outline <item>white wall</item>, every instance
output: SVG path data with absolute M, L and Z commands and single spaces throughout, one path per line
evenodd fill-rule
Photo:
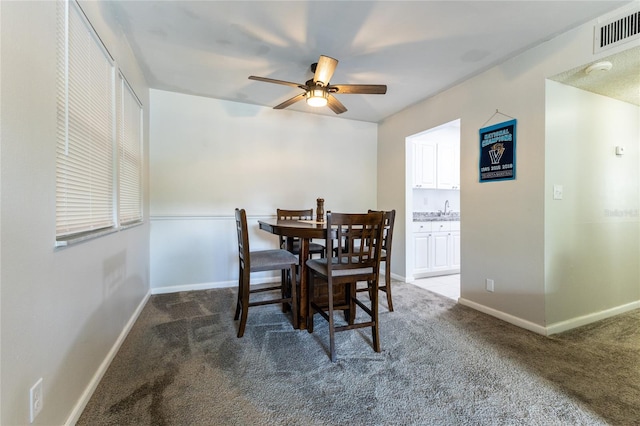
M 86 394 L 96 382 L 95 375 L 149 291 L 148 262 L 149 229 L 148 224 L 59 250 L 55 250 L 56 62 L 56 1 L 24 2 L 1 1 L 1 123 L 1 241 L 2 262 L 1 269 L 1 400 L 3 425 L 29 425 L 29 388 L 42 376 L 44 391 L 44 408 L 33 424 L 59 425 L 74 417 Z M 128 45 L 100 8 L 105 5 L 88 2 L 82 5 L 147 109 L 148 105 L 148 89 Z M 145 153 L 149 145 L 145 139 Z
M 317 197 L 325 198 L 325 210 L 355 212 L 376 208 L 377 124 L 346 120 L 155 90 L 151 90 L 151 139 L 150 166 L 152 227 L 151 232 L 151 281 L 154 292 L 237 284 L 237 237 L 235 233 L 234 208 L 245 208 L 249 217 L 251 249 L 272 247 L 277 244 L 277 238 L 257 229 L 257 219 L 274 216 L 277 208 L 315 208 Z
M 431 212 L 444 211 L 445 204 L 448 200 L 449 204 L 448 211 L 460 212 L 460 190 L 414 189 L 412 190 L 413 200 L 412 212 Z
M 584 91 L 548 80 L 546 92 L 546 188 L 549 193 L 555 184 L 563 185 L 563 200 L 547 200 L 545 217 L 546 315 L 547 324 L 563 328 L 562 322 L 640 301 L 640 221 L 640 173 L 640 107 Z M 615 146 L 625 147 L 624 155 L 620 156 L 615 153 Z
M 543 84 L 532 85 L 528 82 L 532 77 L 515 69 L 516 64 L 504 64 L 382 122 L 379 131 L 379 145 L 399 144 L 405 137 L 425 128 L 461 117 L 461 180 L 460 209 L 463 213 L 461 223 L 462 252 L 461 285 L 462 298 L 509 313 L 535 323 L 544 323 L 543 264 L 543 210 L 542 189 L 544 161 L 543 138 L 539 133 L 544 130 L 543 104 Z M 479 184 L 478 179 L 478 131 L 495 112 L 496 106 L 507 114 L 519 118 L 517 150 L 518 151 L 517 180 Z M 484 278 L 495 279 L 496 292 L 488 294 L 484 289 Z M 379 173 L 393 180 L 393 171 L 387 171 L 383 164 Z M 396 249 L 404 250 L 405 241 L 396 241 Z M 405 235 L 398 228 L 394 235 Z M 406 155 L 403 150 L 393 155 Z M 379 194 L 380 204 L 384 197 Z M 399 187 L 404 183 L 396 182 Z
M 403 206 L 395 230 L 393 267 L 405 267 L 397 273 L 406 275 L 405 256 L 405 221 L 409 215 L 404 211 L 405 173 L 398 172 L 405 169 L 405 137 L 461 117 L 461 259 L 461 302 L 534 331 L 546 334 L 545 283 L 544 205 L 552 196 L 545 186 L 545 78 L 605 56 L 593 54 L 593 31 L 594 21 L 561 35 L 456 86 L 384 120 L 379 126 L 378 135 L 379 165 L 378 182 L 384 182 L 377 195 L 381 209 L 390 204 Z M 478 183 L 478 128 L 509 119 L 488 121 L 497 110 L 518 120 L 516 180 L 485 183 Z M 485 290 L 485 278 L 495 280 L 495 290 L 492 294 Z

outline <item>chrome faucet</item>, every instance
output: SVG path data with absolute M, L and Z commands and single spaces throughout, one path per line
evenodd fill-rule
M 449 206 L 449 200 L 446 200 L 445 203 L 444 207 L 444 211 L 443 214 L 446 215 L 447 213 L 447 209 Z

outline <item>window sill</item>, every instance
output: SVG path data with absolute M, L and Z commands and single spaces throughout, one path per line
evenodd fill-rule
M 60 237 L 62 238 L 56 240 L 55 245 L 56 248 L 61 248 L 66 247 L 115 233 L 132 228 L 138 227 L 144 223 L 143 221 L 141 221 L 119 226 L 121 227 L 116 228 L 110 228 L 93 231 L 86 232 L 65 237 Z
M 119 229 L 120 230 L 125 230 L 133 228 L 140 226 L 144 224 L 144 221 L 140 220 L 140 221 L 133 222 L 121 225 Z

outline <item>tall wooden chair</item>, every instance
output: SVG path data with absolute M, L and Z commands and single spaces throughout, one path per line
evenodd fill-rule
M 379 290 L 385 292 L 386 294 L 388 310 L 392 313 L 393 309 L 391 286 L 391 266 L 390 266 L 393 231 L 395 219 L 395 210 L 388 211 L 382 211 L 383 215 L 383 222 L 384 226 L 382 247 L 381 254 L 381 262 L 385 262 L 385 281 L 384 285 L 379 286 Z M 360 292 L 370 290 L 366 287 L 358 287 L 356 291 Z M 374 210 L 369 210 L 370 214 Z
M 249 307 L 271 304 L 283 303 L 289 303 L 291 307 L 294 328 L 298 328 L 298 315 L 296 285 L 292 285 L 297 259 L 293 254 L 283 249 L 276 249 L 256 251 L 250 251 L 246 214 L 246 210 L 235 208 L 235 215 L 238 240 L 239 264 L 239 272 L 238 295 L 234 320 L 241 318 L 237 336 L 239 338 L 243 336 L 247 320 Z M 283 272 L 281 281 L 279 285 L 251 289 L 250 276 L 252 272 L 267 271 L 279 270 Z M 280 291 L 279 298 L 261 298 L 250 302 L 250 294 L 272 291 Z
M 284 209 L 277 209 L 277 220 L 313 220 L 313 209 L 296 210 Z M 296 238 L 291 240 L 292 245 L 287 248 L 287 242 L 284 237 L 280 236 L 280 247 L 288 250 L 298 256 L 300 252 L 300 240 Z M 309 253 L 310 257 L 315 254 L 319 254 L 321 258 L 325 257 L 325 246 L 321 244 L 313 242 L 309 242 Z
M 378 321 L 378 289 L 383 230 L 383 215 L 380 211 L 363 214 L 345 214 L 327 212 L 327 253 L 335 254 L 329 258 L 307 260 L 308 280 L 308 307 L 307 330 L 313 333 L 314 314 L 318 313 L 329 322 L 330 357 L 332 362 L 336 362 L 335 333 L 365 327 L 371 327 L 373 347 L 376 352 L 380 352 Z M 356 323 L 355 320 L 349 320 L 346 325 L 336 326 L 334 319 L 334 310 L 345 310 L 345 318 L 354 318 L 357 307 L 361 308 L 368 316 L 367 320 Z M 358 299 L 354 283 L 365 281 L 370 294 L 368 307 L 366 301 Z M 314 299 L 314 287 L 326 284 L 327 300 L 326 306 Z M 343 303 L 335 304 L 334 291 L 335 286 L 346 286 L 345 291 L 346 297 Z

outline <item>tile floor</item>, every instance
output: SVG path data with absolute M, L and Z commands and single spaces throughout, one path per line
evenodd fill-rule
M 456 274 L 452 275 L 448 275 L 426 278 L 421 278 L 411 282 L 412 284 L 452 299 L 457 301 L 460 296 L 460 274 Z

